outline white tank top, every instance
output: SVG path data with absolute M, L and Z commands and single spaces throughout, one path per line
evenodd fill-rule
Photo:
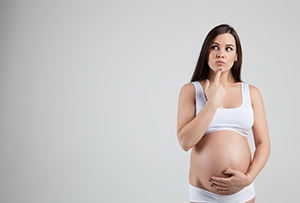
M 209 126 L 204 135 L 220 130 L 232 130 L 241 134 L 242 135 L 247 137 L 249 131 L 252 127 L 254 122 L 254 116 L 253 109 L 251 103 L 249 88 L 249 84 L 245 83 L 246 82 L 241 82 L 242 96 L 242 103 L 239 107 L 233 108 L 217 108 L 216 112 Z M 191 83 L 193 83 L 195 87 L 196 99 L 196 110 L 195 117 L 204 106 L 207 101 L 202 87 L 199 81 L 195 81 Z

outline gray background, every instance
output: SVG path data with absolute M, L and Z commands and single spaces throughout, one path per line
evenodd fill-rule
M 32 1 L 1 1 L 0 8 L 0 52 L 0 99 L 0 202 L 12 203 L 119 202 L 170 202 L 177 203 L 188 202 L 188 179 L 190 151 L 185 153 L 180 147 L 176 136 L 178 99 L 180 88 L 190 80 L 198 58 L 203 41 L 209 30 L 220 23 L 228 23 L 236 29 L 242 42 L 243 54 L 242 80 L 257 87 L 263 96 L 271 141 L 271 155 L 266 166 L 256 179 L 256 202 L 299 202 L 298 190 L 299 174 L 299 116 L 299 46 L 300 26 L 299 1 L 202 1 L 198 0 L 182 1 L 175 0 L 129 1 Z M 250 132 L 249 143 L 253 152 L 254 143 Z

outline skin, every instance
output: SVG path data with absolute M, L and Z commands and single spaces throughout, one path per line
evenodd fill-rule
M 250 86 L 250 94 L 252 97 L 252 103 L 254 114 L 254 124 L 252 128 L 255 143 L 256 147 L 255 153 L 252 161 L 246 173 L 241 173 L 240 171 L 229 168 L 224 169 L 226 172 L 221 171 L 225 174 L 232 175 L 230 178 L 212 177 L 210 179 L 214 186 L 221 191 L 237 191 L 241 189 L 246 185 L 252 182 L 265 165 L 266 162 L 270 154 L 270 140 L 262 96 L 257 88 L 251 85 Z M 211 69 L 209 76 L 209 81 L 214 81 L 216 75 L 215 72 L 216 69 L 222 68 L 222 74 L 219 79 L 218 83 L 223 85 L 225 87 L 231 86 L 232 76 L 229 70 L 233 63 L 233 58 L 236 62 L 238 55 L 234 50 L 231 52 L 229 47 L 233 47 L 235 50 L 235 47 L 226 44 L 231 44 L 235 45 L 234 37 L 230 34 L 226 33 L 217 36 L 214 41 L 219 44 L 218 48 L 214 47 L 213 51 L 210 52 L 209 57 L 208 63 Z M 228 61 L 223 65 L 217 65 L 213 63 L 216 60 Z
M 246 186 L 251 184 L 265 165 L 270 153 L 270 142 L 262 95 L 256 87 L 249 85 L 249 89 L 251 97 L 251 103 L 254 114 L 254 122 L 252 129 L 256 148 L 251 164 L 249 159 L 250 151 L 246 138 L 240 135 L 235 132 L 223 130 L 217 131 L 207 135 L 202 138 L 197 145 L 193 147 L 191 159 L 191 169 L 194 174 L 202 170 L 200 174 L 204 174 L 200 177 L 196 177 L 190 176 L 190 182 L 195 186 L 223 195 L 236 193 Z M 233 101 L 232 98 L 239 98 L 240 90 L 240 83 L 236 84 L 230 72 L 233 63 L 239 58 L 236 52 L 236 46 L 234 38 L 231 34 L 228 33 L 219 35 L 213 40 L 208 57 L 208 63 L 210 70 L 207 82 L 201 81 L 201 84 L 205 92 L 206 99 L 213 101 L 217 107 L 233 108 L 240 105 L 241 100 L 237 100 Z M 222 153 L 213 155 L 211 150 L 208 145 L 213 142 L 214 146 L 218 146 L 218 150 L 214 150 L 215 154 L 229 149 L 224 146 L 229 145 L 224 140 L 230 140 L 235 142 L 235 146 L 243 146 L 239 153 L 241 157 L 236 157 L 235 162 L 240 163 L 231 167 L 220 168 L 220 167 L 232 164 Z M 209 157 L 210 154 L 215 161 L 220 156 L 218 163 L 205 169 L 202 165 L 194 163 L 209 163 L 209 160 L 204 160 L 204 157 Z M 223 138 L 224 143 L 217 143 L 214 138 L 216 134 L 222 134 Z M 217 60 L 225 61 L 223 65 L 216 64 Z M 256 200 L 254 198 L 247 203 L 252 203 Z M 214 174 L 207 178 L 205 174 Z M 243 164 L 241 160 L 246 160 Z M 205 177 L 207 181 L 202 181 Z M 196 180 L 200 179 L 201 181 Z
M 236 52 L 236 46 L 234 37 L 230 34 L 228 33 L 224 33 L 226 34 L 221 34 L 216 37 L 213 41 L 210 48 L 210 52 L 208 56 L 208 64 L 210 68 L 210 71 L 208 76 L 208 80 L 212 83 L 214 82 L 217 71 L 221 68 L 222 68 L 222 73 L 220 76 L 218 83 L 224 87 L 227 88 L 227 87 L 231 87 L 234 83 L 235 82 L 229 70 L 230 70 L 235 60 L 236 61 L 237 61 L 238 55 Z M 216 64 L 215 62 L 220 60 L 226 63 L 223 65 Z

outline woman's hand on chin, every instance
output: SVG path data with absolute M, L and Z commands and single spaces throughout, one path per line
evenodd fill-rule
M 227 178 L 219 177 L 212 176 L 209 180 L 212 184 L 212 187 L 217 188 L 215 189 L 219 192 L 231 193 L 231 194 L 239 191 L 245 187 L 251 184 L 251 180 L 249 176 L 248 175 L 241 172 L 240 171 L 229 168 L 224 170 L 223 169 L 222 173 L 227 175 L 231 175 L 231 176 Z

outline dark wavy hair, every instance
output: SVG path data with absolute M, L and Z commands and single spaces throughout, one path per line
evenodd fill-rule
M 220 24 L 212 29 L 207 35 L 203 43 L 199 58 L 191 80 L 191 82 L 196 81 L 201 81 L 208 78 L 208 73 L 209 75 L 210 68 L 208 65 L 208 61 L 207 61 L 209 53 L 209 49 L 212 42 L 215 38 L 217 36 L 221 34 L 228 33 L 232 34 L 235 40 L 236 44 L 236 53 L 238 54 L 237 61 L 234 61 L 233 67 L 230 70 L 235 82 L 242 82 L 241 78 L 240 77 L 242 62 L 242 49 L 240 41 L 238 35 L 233 27 L 227 24 Z

